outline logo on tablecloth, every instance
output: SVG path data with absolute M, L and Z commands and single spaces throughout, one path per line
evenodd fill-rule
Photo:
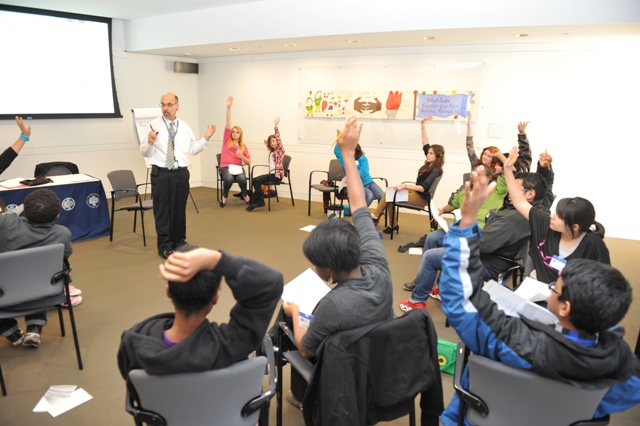
M 10 204 L 6 206 L 6 211 L 8 211 L 8 212 L 13 210 L 17 208 L 19 206 L 15 204 Z
M 62 202 L 62 208 L 66 211 L 70 211 L 74 209 L 76 203 L 74 199 L 69 197 L 67 198 L 65 198 Z
M 99 207 L 101 201 L 100 196 L 96 193 L 92 193 L 87 196 L 86 202 L 89 207 L 94 209 Z

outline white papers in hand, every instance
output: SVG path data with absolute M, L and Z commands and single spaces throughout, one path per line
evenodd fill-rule
M 317 226 L 313 225 L 308 225 L 306 226 L 299 229 L 299 230 L 307 232 L 311 232 Z
M 533 302 L 545 301 L 548 297 L 551 291 L 548 284 L 538 281 L 529 277 L 526 277 L 519 287 L 515 291 L 514 293 L 525 299 L 529 300 Z
M 411 255 L 422 255 L 423 253 L 423 249 L 419 247 L 411 247 L 410 249 L 409 247 L 408 253 Z
M 294 302 L 299 306 L 300 316 L 311 320 L 313 310 L 317 304 L 331 289 L 325 283 L 313 270 L 309 268 L 284 286 L 284 290 L 282 296 L 283 301 L 288 302 Z
M 92 396 L 87 393 L 83 388 L 77 389 L 75 385 L 56 385 L 49 388 L 33 410 L 34 413 L 48 412 L 52 417 L 56 417 L 61 414 L 79 405 L 92 399 Z
M 233 164 L 230 164 L 228 168 L 230 174 L 233 175 L 239 175 L 243 173 L 244 172 L 244 168 L 241 166 Z
M 395 201 L 398 202 L 407 202 L 408 200 L 408 190 L 404 189 L 400 190 L 400 191 L 396 191 L 395 187 L 387 187 L 386 190 L 386 202 L 394 202 L 394 194 L 395 196 Z M 395 195 L 396 193 L 397 192 L 397 195 Z
M 338 188 L 338 192 L 341 192 L 347 185 L 347 180 L 346 175 L 341 181 Z
M 492 280 L 484 284 L 483 290 L 487 292 L 491 298 L 506 315 L 514 317 L 518 317 L 522 316 L 546 324 L 557 323 L 558 319 L 555 315 L 546 309 L 517 295 L 509 289 Z
M 457 221 L 461 220 L 461 213 L 460 209 L 456 209 L 452 211 L 453 215 L 454 213 L 455 221 Z
M 438 214 L 439 210 L 436 206 L 433 200 L 432 201 L 431 199 L 429 208 L 432 216 L 443 230 L 448 233 L 448 224 L 444 218 Z

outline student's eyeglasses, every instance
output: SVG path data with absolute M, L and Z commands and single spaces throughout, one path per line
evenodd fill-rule
M 560 294 L 555 288 L 557 284 L 557 282 L 555 281 L 549 284 L 548 285 L 550 290 L 554 293 L 559 296 L 561 296 L 561 292 Z

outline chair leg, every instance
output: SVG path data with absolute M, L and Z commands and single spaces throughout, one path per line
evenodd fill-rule
M 308 216 L 310 216 L 311 198 L 311 186 L 309 186 L 308 203 Z
M 57 308 L 58 312 L 59 320 L 61 332 L 61 336 L 64 337 L 66 334 L 65 326 L 64 324 L 64 320 L 61 307 L 59 307 Z
M 135 210 L 134 213 L 134 219 L 133 230 L 134 234 L 136 232 L 137 216 L 137 210 Z
M 288 184 L 288 185 L 290 188 L 290 193 L 292 204 L 292 206 L 295 206 L 293 194 L 292 189 L 290 177 L 290 175 L 287 180 Z
M 414 426 L 416 425 L 416 421 L 415 404 L 411 409 L 409 413 L 409 424 L 410 426 Z
M 115 210 L 114 205 L 115 207 L 115 199 L 112 198 L 111 220 L 110 233 L 110 243 L 113 239 L 114 221 L 114 216 Z
M 189 196 L 190 196 L 197 213 L 199 213 L 199 211 L 195 202 L 194 197 L 193 197 L 191 192 L 189 190 Z
M 145 233 L 144 216 L 144 210 L 141 210 L 141 221 L 143 237 L 143 244 L 146 248 L 146 237 Z
M 7 395 L 6 387 L 3 376 L 1 366 L 0 364 L 0 386 L 2 391 L 2 395 L 5 396 Z
M 75 321 L 75 318 L 68 290 L 68 287 L 65 283 L 65 287 L 67 288 L 67 303 L 68 307 L 66 309 L 68 310 L 69 314 L 72 331 L 77 358 L 79 370 L 83 370 L 83 366 L 79 344 L 79 343 Z M 62 316 L 60 308 L 58 308 L 61 318 Z

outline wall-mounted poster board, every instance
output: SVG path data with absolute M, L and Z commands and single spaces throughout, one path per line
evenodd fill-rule
M 361 145 L 415 147 L 420 138 L 419 126 L 415 122 L 432 114 L 434 122 L 429 125 L 430 138 L 436 143 L 446 144 L 449 140 L 457 142 L 460 133 L 466 134 L 466 121 L 469 111 L 474 121 L 479 117 L 486 74 L 486 63 L 456 63 L 449 64 L 358 65 L 354 66 L 312 67 L 300 68 L 299 91 L 299 132 L 301 142 L 330 143 L 335 136 L 335 128 L 341 128 L 345 117 L 356 116 L 364 124 L 361 139 Z M 464 151 L 464 142 L 459 149 Z

